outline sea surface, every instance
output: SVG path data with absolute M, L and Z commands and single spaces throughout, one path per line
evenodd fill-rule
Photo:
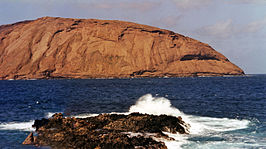
M 208 148 L 212 149 L 217 148 L 266 148 L 266 75 L 249 75 L 242 77 L 209 77 L 187 78 L 156 78 L 134 79 L 88 79 L 82 80 L 78 79 L 70 80 L 14 80 L 0 81 L 0 149 L 16 148 L 23 149 L 33 149 L 38 147 L 24 145 L 20 145 L 30 132 L 35 130 L 31 126 L 34 120 L 49 117 L 54 113 L 59 112 L 63 112 L 67 116 L 87 117 L 93 114 L 108 113 L 116 112 L 121 113 L 138 112 L 154 114 L 166 114 L 176 116 L 182 116 L 185 121 L 191 125 L 190 134 L 186 135 L 167 133 L 177 141 L 164 141 L 169 148 L 182 148 L 186 149 L 203 148 Z

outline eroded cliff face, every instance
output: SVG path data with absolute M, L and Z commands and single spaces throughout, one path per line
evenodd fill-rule
M 233 64 L 224 56 L 216 51 L 208 45 L 198 41 L 170 31 L 148 26 L 128 22 L 90 19 L 74 19 L 62 18 L 44 17 L 31 21 L 26 21 L 13 24 L 0 26 L 0 79 L 34 79 L 57 78 L 107 78 L 116 77 L 120 78 L 127 77 L 163 77 L 202 76 L 241 75 L 245 73 L 240 68 Z

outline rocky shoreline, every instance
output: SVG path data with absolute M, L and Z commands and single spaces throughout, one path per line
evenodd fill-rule
M 100 149 L 117 148 L 121 149 L 122 148 L 155 148 L 166 149 L 167 147 L 164 142 L 159 141 L 161 140 L 175 140 L 162 132 L 186 134 L 190 133 L 189 132 L 190 125 L 184 122 L 181 117 L 176 117 L 164 115 L 153 115 L 136 113 L 132 113 L 128 115 L 116 114 L 101 114 L 97 116 L 84 118 L 65 117 L 60 113 L 54 115 L 48 119 L 35 120 L 33 127 L 36 128 L 36 137 L 31 132 L 22 144 L 41 146 L 49 146 L 53 148 L 96 148 Z

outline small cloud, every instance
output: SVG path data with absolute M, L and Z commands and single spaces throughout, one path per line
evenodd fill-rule
M 207 26 L 202 27 L 195 30 L 195 34 L 198 36 L 207 37 L 209 38 L 210 37 L 215 39 L 220 38 L 225 38 L 236 37 L 257 36 L 265 35 L 265 30 L 264 30 L 266 27 L 266 17 L 263 18 L 263 19 L 252 22 L 245 24 L 234 24 L 232 20 L 230 19 L 225 21 L 219 22 L 215 24 Z
M 261 20 L 258 20 L 250 23 L 244 27 L 243 28 L 243 32 L 255 33 L 256 32 L 263 30 L 266 26 L 266 17 Z
M 177 26 L 181 19 L 182 19 L 183 15 L 172 15 L 170 16 L 163 17 L 156 19 L 155 18 L 152 22 L 153 25 L 154 23 L 154 26 L 159 26 L 163 28 L 172 28 Z
M 225 0 L 229 3 L 244 4 L 265 4 L 266 2 L 266 0 Z
M 227 38 L 231 36 L 233 32 L 237 31 L 236 30 L 233 25 L 231 18 L 230 20 L 222 21 L 224 22 L 219 22 L 213 25 L 203 27 L 196 30 L 196 33 L 202 36 L 212 36 L 220 38 Z
M 106 2 L 102 3 L 98 2 L 90 3 L 90 7 L 94 8 L 105 9 L 120 9 L 131 10 L 148 11 L 152 9 L 157 6 L 159 6 L 161 2 L 159 1 L 133 1 L 121 2 L 109 1 L 111 2 Z
M 102 9 L 109 9 L 114 8 L 114 5 L 109 3 L 95 3 L 91 4 L 92 7 Z
M 178 8 L 183 9 L 199 8 L 202 7 L 209 5 L 212 1 L 213 0 L 172 0 L 176 5 Z

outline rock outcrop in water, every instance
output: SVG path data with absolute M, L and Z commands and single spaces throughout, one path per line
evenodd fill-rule
M 107 78 L 114 77 L 118 78 L 129 77 L 158 77 L 207 76 L 238 75 L 243 75 L 244 73 L 240 68 L 233 64 L 224 56 L 216 51 L 208 45 L 198 41 L 170 31 L 149 26 L 127 22 L 111 20 L 81 19 L 74 19 L 46 17 L 31 21 L 26 21 L 13 24 L 0 26 L 0 79 L 38 79 L 61 78 Z
M 132 148 L 158 148 L 165 149 L 167 148 L 163 142 L 157 141 L 159 137 L 170 140 L 174 140 L 162 132 L 179 133 L 183 134 L 189 132 L 189 125 L 184 122 L 181 117 L 175 117 L 163 115 L 158 116 L 145 114 L 133 113 L 128 115 L 108 114 L 102 114 L 95 117 L 81 118 L 65 118 L 61 113 L 54 115 L 49 119 L 36 120 L 33 126 L 36 130 L 38 136 L 34 136 L 30 134 L 23 144 L 27 144 L 41 146 L 50 146 L 53 148 L 99 148 L 104 149 L 115 148 L 119 149 L 124 148 L 128 149 Z

